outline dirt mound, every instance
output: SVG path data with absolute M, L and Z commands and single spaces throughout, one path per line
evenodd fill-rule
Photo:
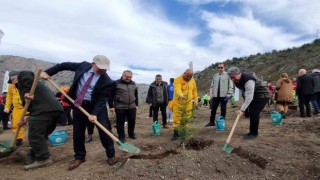
M 93 143 L 86 144 L 87 152 L 86 162 L 73 171 L 66 171 L 69 161 L 73 159 L 72 133 L 72 127 L 67 126 L 70 135 L 66 144 L 56 147 L 50 147 L 54 164 L 48 167 L 27 171 L 22 170 L 23 162 L 18 152 L 24 153 L 28 148 L 26 144 L 6 158 L 0 159 L 0 165 L 1 179 L 320 179 L 320 138 L 319 134 L 320 126 L 320 116 L 309 118 L 302 118 L 291 116 L 284 120 L 283 125 L 273 127 L 266 111 L 260 122 L 259 137 L 253 140 L 244 140 L 243 135 L 248 132 L 249 124 L 249 119 L 241 118 L 229 145 L 235 149 L 232 153 L 226 153 L 222 148 L 225 141 L 236 117 L 235 109 L 228 108 L 225 131 L 217 131 L 212 127 L 204 127 L 209 121 L 210 109 L 205 107 L 198 108 L 195 121 L 189 126 L 197 129 L 197 134 L 187 142 L 184 151 L 179 141 L 170 141 L 173 131 L 172 125 L 169 129 L 161 129 L 161 137 L 152 137 L 151 132 L 152 119 L 147 117 L 148 107 L 140 107 L 137 120 L 136 131 L 138 139 L 134 140 L 126 139 L 129 143 L 133 144 L 141 149 L 141 155 L 131 155 L 116 149 L 116 156 L 120 158 L 120 162 L 113 166 L 107 166 L 105 152 L 100 143 L 97 131 L 95 131 Z M 9 140 L 13 137 L 10 132 L 6 131 L 0 135 L 0 141 Z M 110 114 L 111 123 L 114 124 L 115 119 L 114 115 Z

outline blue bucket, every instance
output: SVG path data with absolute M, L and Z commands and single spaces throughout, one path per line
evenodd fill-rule
M 225 129 L 225 120 L 223 116 L 219 116 L 216 120 L 216 130 L 219 131 L 224 131 Z
M 58 146 L 64 144 L 67 139 L 68 135 L 68 131 L 65 129 L 58 129 L 54 131 L 53 131 L 51 135 L 49 135 L 49 141 L 51 142 L 52 146 Z
M 281 125 L 282 123 L 282 115 L 277 111 L 271 111 L 270 113 L 270 117 L 272 124 L 277 125 Z

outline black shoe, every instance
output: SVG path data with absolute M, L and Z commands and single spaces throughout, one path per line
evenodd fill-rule
M 286 115 L 285 112 L 282 116 L 283 119 L 286 119 Z
M 305 118 L 307 116 L 303 115 L 300 115 L 300 117 Z
M 174 130 L 173 136 L 172 136 L 171 140 L 174 141 L 178 139 L 179 137 L 178 131 Z
M 257 138 L 258 135 L 253 135 L 255 134 L 247 133 L 249 134 L 245 134 L 243 138 L 246 140 L 254 139 Z
M 16 142 L 16 146 L 20 146 L 24 144 L 23 143 L 22 139 L 17 139 Z
M 215 123 L 211 123 L 211 122 L 207 124 L 206 123 L 205 127 L 215 126 Z
M 163 125 L 164 130 L 165 129 L 166 129 L 170 128 L 166 125 Z
M 310 113 L 309 115 L 306 116 L 308 117 L 312 117 Z
M 133 139 L 137 139 L 136 135 L 134 133 L 133 135 L 129 135 L 129 138 Z
M 319 113 L 319 111 L 317 111 L 312 114 L 314 115 L 318 115 Z
M 86 138 L 86 143 L 89 143 L 93 141 L 92 135 L 88 135 L 87 140 Z
M 120 142 L 122 143 L 126 143 L 126 142 L 125 138 L 119 138 Z
M 171 139 L 173 141 L 177 140 L 178 138 L 178 136 L 174 133 Z

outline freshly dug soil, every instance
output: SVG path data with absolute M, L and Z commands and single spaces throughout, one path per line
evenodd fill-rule
M 232 153 L 226 153 L 222 148 L 234 122 L 237 108 L 228 108 L 225 131 L 216 131 L 214 127 L 204 127 L 209 121 L 210 109 L 206 107 L 200 107 L 196 112 L 196 117 L 189 127 L 197 128 L 197 133 L 185 144 L 187 149 L 183 150 L 179 141 L 171 141 L 173 130 L 172 126 L 168 129 L 162 129 L 160 137 L 152 137 L 151 131 L 152 118 L 147 118 L 148 107 L 139 107 L 137 118 L 136 131 L 138 139 L 134 140 L 128 138 L 127 141 L 141 149 L 141 155 L 131 155 L 121 151 L 116 148 L 116 156 L 120 158 L 119 162 L 113 166 L 107 165 L 105 152 L 100 142 L 96 128 L 93 142 L 86 144 L 87 152 L 86 162 L 73 171 L 66 171 L 69 161 L 73 159 L 72 126 L 67 126 L 70 135 L 66 143 L 60 146 L 50 148 L 54 164 L 48 167 L 27 171 L 22 170 L 23 162 L 19 154 L 25 154 L 28 148 L 26 143 L 9 156 L 0 159 L 0 165 L 1 179 L 119 179 L 244 179 L 320 179 L 320 116 L 309 118 L 300 118 L 293 109 L 280 127 L 272 125 L 267 111 L 264 111 L 261 118 L 258 138 L 251 140 L 244 140 L 243 135 L 249 131 L 249 119 L 241 117 L 229 145 L 234 148 Z M 0 136 L 0 141 L 11 140 L 13 136 L 10 131 L 4 131 Z M 111 123 L 115 124 L 114 114 L 110 114 Z M 115 127 L 112 131 L 116 134 Z

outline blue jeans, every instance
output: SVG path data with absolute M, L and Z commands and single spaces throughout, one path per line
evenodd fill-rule
M 318 96 L 319 93 L 315 93 L 317 94 L 312 95 L 311 100 L 312 105 L 314 109 L 314 112 L 319 112 L 319 109 Z

